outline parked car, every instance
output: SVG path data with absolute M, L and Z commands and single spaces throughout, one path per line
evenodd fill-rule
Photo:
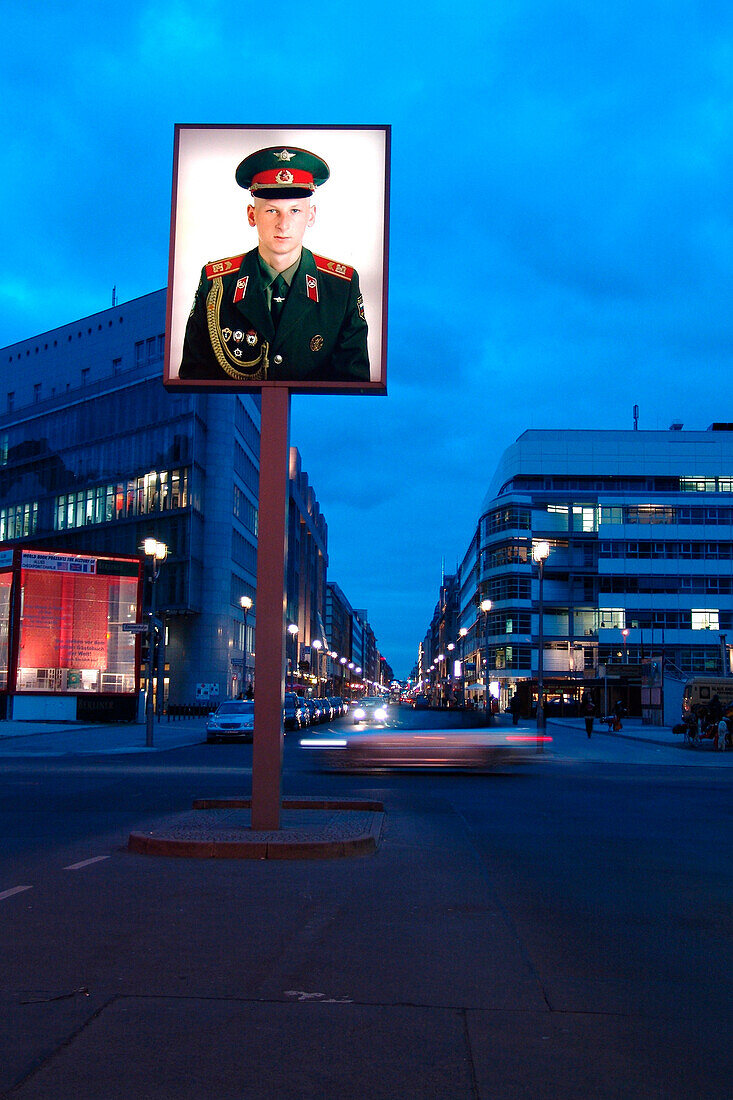
M 332 721 L 336 715 L 336 712 L 330 699 L 325 697 L 317 700 L 323 715 L 323 721 Z
M 291 729 L 299 730 L 310 725 L 310 713 L 307 707 L 304 706 L 303 701 L 296 693 L 287 692 L 284 697 L 283 718 L 283 725 L 285 730 Z
M 206 739 L 209 744 L 218 741 L 251 741 L 253 737 L 254 721 L 254 703 L 250 700 L 229 700 L 220 704 L 216 711 L 209 715 L 206 728 Z
M 319 705 L 319 701 L 313 698 L 303 700 L 303 702 L 310 712 L 310 720 L 312 726 L 321 722 L 323 718 L 323 713 Z
M 333 707 L 334 707 L 335 717 L 343 717 L 348 711 L 348 707 L 345 701 L 342 697 L 331 697 L 330 701 Z

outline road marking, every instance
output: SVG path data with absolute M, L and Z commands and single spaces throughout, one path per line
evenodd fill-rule
M 0 892 L 0 901 L 22 892 L 32 889 L 32 886 L 25 885 L 12 888 L 2 892 Z
M 98 856 L 90 858 L 65 867 L 66 870 L 77 870 L 107 859 L 111 857 L 107 855 Z

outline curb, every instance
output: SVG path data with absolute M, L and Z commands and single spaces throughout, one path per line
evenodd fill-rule
M 200 859 L 240 859 L 275 860 L 344 858 L 375 853 L 380 840 L 384 821 L 383 803 L 369 800 L 283 799 L 283 810 L 318 811 L 339 815 L 335 822 L 332 816 L 325 824 L 268 831 L 251 830 L 247 812 L 251 805 L 251 798 L 195 799 L 193 811 L 167 820 L 149 832 L 134 832 L 129 835 L 128 850 L 137 854 Z M 364 821 L 349 823 L 348 814 L 359 813 Z

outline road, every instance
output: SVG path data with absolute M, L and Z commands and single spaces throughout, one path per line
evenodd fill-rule
M 284 794 L 368 795 L 385 801 L 386 825 L 380 849 L 370 858 L 286 864 L 162 859 L 134 856 L 124 849 L 129 831 L 168 813 L 189 810 L 193 797 L 249 793 L 251 746 L 197 744 L 152 755 L 5 757 L 0 778 L 0 936 L 4 963 L 0 983 L 0 1096 L 108 1100 L 147 1097 L 444 1097 L 448 1100 L 530 1097 L 724 1097 L 730 1092 L 732 913 L 730 762 L 681 750 L 550 727 L 556 740 L 548 756 L 497 774 L 338 775 L 316 771 L 293 737 L 286 738 Z M 452 716 L 399 710 L 402 728 L 446 726 Z

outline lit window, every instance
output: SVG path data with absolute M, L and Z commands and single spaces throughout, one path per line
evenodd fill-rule
M 719 631 L 719 613 L 718 609 L 706 609 L 700 610 L 693 609 L 691 612 L 691 628 L 694 630 L 708 630 Z

